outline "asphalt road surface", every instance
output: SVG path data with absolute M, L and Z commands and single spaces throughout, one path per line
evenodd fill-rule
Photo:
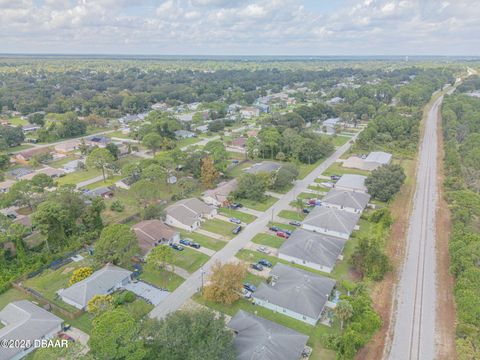
M 437 123 L 439 119 L 439 110 L 443 99 L 443 95 L 435 101 L 428 113 L 420 153 L 413 207 L 407 237 L 406 259 L 402 269 L 397 294 L 397 306 L 395 315 L 396 319 L 392 344 L 388 358 L 392 360 L 417 359 L 426 360 L 435 359 L 436 279 L 436 254 L 435 250 L 436 236 L 435 232 L 437 197 L 437 153 L 438 149 L 437 138 Z
M 210 260 L 205 263 L 202 268 L 196 271 L 161 303 L 154 308 L 150 313 L 150 317 L 162 318 L 180 308 L 182 304 L 195 294 L 202 287 L 202 279 L 205 280 L 213 264 L 218 261 L 224 263 L 234 258 L 235 254 L 241 249 L 258 233 L 264 231 L 267 224 L 273 218 L 283 209 L 289 209 L 289 203 L 295 199 L 297 195 L 303 191 L 324 171 L 345 153 L 352 145 L 348 142 L 337 149 L 334 153 L 302 180 L 297 180 L 292 190 L 282 196 L 276 203 L 253 222 L 246 226 L 240 234 L 228 242 L 226 246 L 213 255 Z

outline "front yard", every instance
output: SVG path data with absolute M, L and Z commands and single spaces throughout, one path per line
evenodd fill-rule
M 181 238 L 185 239 L 189 239 L 194 241 L 198 243 L 202 246 L 209 249 L 217 251 L 221 249 L 225 246 L 227 242 L 220 240 L 214 239 L 202 234 L 194 232 L 188 232 L 184 230 L 180 230 Z
M 237 224 L 232 223 L 217 219 L 211 219 L 206 221 L 201 225 L 201 229 L 217 234 L 221 235 L 227 238 L 233 238 L 234 234 L 232 232 L 234 228 L 238 226 Z
M 369 171 L 351 168 L 347 168 L 342 166 L 343 165 L 339 162 L 334 162 L 329 168 L 324 171 L 322 175 L 326 176 L 337 175 L 350 174 L 354 174 L 367 176 L 371 173 Z
M 102 175 L 102 174 L 101 170 L 97 169 L 84 169 L 86 170 L 81 170 L 70 173 L 62 177 L 58 178 L 57 182 L 58 182 L 59 185 L 70 184 L 77 184 L 79 183 L 96 177 Z
M 251 241 L 257 244 L 264 245 L 275 248 L 280 248 L 286 239 L 279 237 L 278 236 L 264 233 L 260 233 L 256 235 L 255 235 L 253 239 Z
M 157 270 L 151 269 L 147 266 L 143 268 L 143 269 L 140 275 L 139 279 L 151 284 L 160 288 L 166 287 L 168 291 L 172 292 L 173 291 L 184 282 L 184 279 L 178 275 L 172 272 L 164 270 Z
M 185 269 L 187 272 L 192 273 L 199 269 L 203 264 L 209 260 L 209 256 L 195 250 L 185 247 L 183 251 L 176 251 L 174 256 L 173 265 Z
M 306 215 L 297 211 L 291 210 L 283 210 L 277 215 L 285 219 L 289 220 L 302 221 L 306 216 Z
M 248 224 L 254 221 L 257 218 L 253 215 L 249 214 L 236 210 L 235 210 L 228 208 L 222 207 L 217 211 L 221 214 L 225 216 L 230 217 L 237 218 L 243 222 Z
M 257 201 L 253 201 L 248 199 L 239 199 L 238 201 L 246 207 L 255 210 L 259 211 L 264 212 L 270 208 L 274 203 L 278 201 L 278 199 L 274 197 L 270 196 L 267 195 L 265 200 L 261 202 Z

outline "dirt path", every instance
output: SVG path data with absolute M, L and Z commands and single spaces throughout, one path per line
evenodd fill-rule
M 439 195 L 437 211 L 437 220 L 436 224 L 437 238 L 436 250 L 437 256 L 437 310 L 436 339 L 437 359 L 457 359 L 455 343 L 455 332 L 456 312 L 453 292 L 454 282 L 453 276 L 449 273 L 450 263 L 450 257 L 448 249 L 449 238 L 451 229 L 450 211 L 444 197 L 443 180 L 444 182 L 444 169 L 443 162 L 444 154 L 442 130 L 442 125 L 440 121 L 437 135 L 439 147 L 438 158 L 438 183 Z

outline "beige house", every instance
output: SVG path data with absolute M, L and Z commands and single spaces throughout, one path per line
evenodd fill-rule
M 160 244 L 165 243 L 179 242 L 180 236 L 179 232 L 172 228 L 167 225 L 160 220 L 156 219 L 151 220 L 145 220 L 138 223 L 132 226 L 132 228 L 136 235 L 142 255 L 146 255 L 151 249 Z
M 206 219 L 212 219 L 217 214 L 217 210 L 212 206 L 208 205 L 196 198 L 190 198 L 188 199 L 181 200 L 166 208 L 166 218 L 165 223 L 169 225 L 189 231 L 193 231 L 200 227 L 202 221 Z
M 234 179 L 227 182 L 223 182 L 218 185 L 215 189 L 211 189 L 206 191 L 202 194 L 202 199 L 206 204 L 211 205 L 218 207 L 224 206 L 228 204 L 228 198 L 231 192 L 237 188 L 237 181 L 238 180 Z

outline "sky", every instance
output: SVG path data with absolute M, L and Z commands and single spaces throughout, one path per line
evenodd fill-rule
M 234 0 L 0 0 L 0 53 L 122 54 L 157 55 L 480 55 L 480 6 L 476 0 Z

